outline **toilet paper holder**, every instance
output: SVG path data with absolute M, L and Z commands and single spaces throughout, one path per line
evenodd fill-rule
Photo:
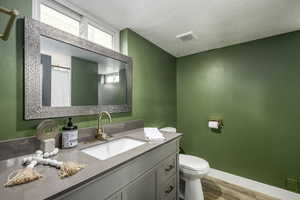
M 224 123 L 222 119 L 209 119 L 208 122 L 208 127 L 212 129 L 219 130 L 223 128 L 224 127 Z

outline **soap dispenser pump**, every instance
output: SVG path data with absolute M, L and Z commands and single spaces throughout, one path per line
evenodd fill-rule
M 74 125 L 73 126 L 72 118 L 69 118 L 67 125 L 62 128 L 62 148 L 70 148 L 74 147 L 78 145 L 78 127 Z

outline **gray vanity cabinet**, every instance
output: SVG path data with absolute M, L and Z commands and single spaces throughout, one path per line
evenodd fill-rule
M 58 198 L 58 199 L 69 200 L 81 200 L 85 199 L 92 200 L 176 200 L 178 195 L 178 178 L 179 174 L 178 167 L 178 153 L 179 139 L 167 143 L 132 160 L 126 163 L 96 179 L 83 185 L 76 189 Z

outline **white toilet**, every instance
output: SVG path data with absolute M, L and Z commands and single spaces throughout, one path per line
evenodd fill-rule
M 185 184 L 183 194 L 184 192 L 184 200 L 204 200 L 203 191 L 202 189 L 201 178 L 206 175 L 209 171 L 210 167 L 209 168 L 209 163 L 205 160 L 195 156 L 183 154 L 179 154 L 179 162 L 181 174 L 180 180 L 181 178 Z M 164 132 L 176 133 L 176 128 L 172 127 L 167 127 L 160 129 L 160 130 Z
M 180 169 L 182 176 L 180 177 L 185 183 L 184 200 L 204 200 L 203 191 L 202 189 L 201 178 L 206 175 L 209 171 L 210 167 L 209 168 L 209 163 L 205 160 L 195 156 L 180 154 L 179 157 L 179 161 Z

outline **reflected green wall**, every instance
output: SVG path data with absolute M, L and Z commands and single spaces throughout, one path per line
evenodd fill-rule
M 116 122 L 133 119 L 144 119 L 147 126 L 155 126 L 176 125 L 176 59 L 172 56 L 161 49 L 130 30 L 124 30 L 121 34 L 121 40 L 122 52 L 127 54 L 133 58 L 133 112 L 129 113 L 113 115 L 113 122 Z M 0 140 L 30 136 L 35 134 L 35 128 L 41 120 L 23 121 L 23 60 L 22 37 L 22 28 L 19 22 L 19 25 L 15 25 L 8 41 L 6 42 L 0 40 L 0 89 L 1 93 L 0 100 Z M 16 9 L 20 12 L 20 16 L 31 16 L 32 10 L 32 0 L 0 0 L 0 6 L 12 9 Z M 74 122 L 81 128 L 86 127 L 96 126 L 96 116 L 91 116 L 87 117 L 78 117 L 74 118 Z M 3 28 L 5 21 L 0 14 L 0 29 Z M 58 119 L 60 124 L 64 123 L 65 119 Z
M 300 98 L 299 88 L 300 84 L 300 32 L 294 32 L 288 34 L 205 52 L 177 59 L 177 84 L 178 118 L 177 123 L 179 130 L 184 133 L 183 146 L 187 152 L 204 158 L 209 161 L 212 167 L 228 172 L 269 184 L 285 188 L 285 181 L 287 177 L 296 179 L 300 178 L 300 166 L 299 153 L 300 135 L 297 127 L 300 117 L 300 110 L 299 106 Z M 223 117 L 225 126 L 221 134 L 214 133 L 208 129 L 208 117 Z
M 99 104 L 104 105 L 118 105 L 127 104 L 127 87 L 126 72 L 126 68 L 119 70 L 118 74 L 119 76 L 119 82 L 117 83 L 107 83 L 103 84 L 99 83 L 99 88 L 100 100 Z M 103 79 L 105 75 L 102 75 Z
M 71 61 L 71 67 L 72 65 L 71 72 L 71 105 L 74 106 L 79 106 L 98 105 L 98 63 L 72 56 Z

